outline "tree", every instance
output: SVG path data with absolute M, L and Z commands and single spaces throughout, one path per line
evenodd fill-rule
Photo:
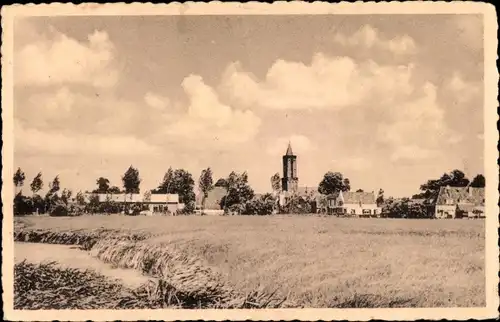
M 150 202 L 151 200 L 151 191 L 146 191 L 144 194 L 143 198 L 144 202 Z
M 263 195 L 256 198 L 256 196 L 245 204 L 245 208 L 242 214 L 249 215 L 269 215 L 273 212 L 276 201 L 275 197 L 271 193 L 267 193 Z
M 21 215 L 25 215 L 29 214 L 33 212 L 33 204 L 32 199 L 22 195 L 20 191 L 14 198 L 13 205 L 13 212 L 15 216 Z
M 31 184 L 30 185 L 31 191 L 35 194 L 43 188 L 43 183 L 42 174 L 40 171 L 33 180 Z
M 49 182 L 49 194 L 53 194 L 57 193 L 60 189 L 60 181 L 58 176 L 56 176 L 50 184 Z
M 64 204 L 68 205 L 69 201 L 71 200 L 72 192 L 71 190 L 64 188 L 61 195 L 61 200 Z
M 160 184 L 157 189 L 152 190 L 152 194 L 178 194 L 180 203 L 184 203 L 186 212 L 192 212 L 195 206 L 194 179 L 190 173 L 183 169 L 177 169 L 174 171 L 170 168 L 165 175 L 162 182 Z
M 19 167 L 14 175 L 13 180 L 15 187 L 22 187 L 24 184 L 25 178 L 25 174 Z
M 318 191 L 322 194 L 327 195 L 341 191 L 345 192 L 350 190 L 350 182 L 348 178 L 344 178 L 342 174 L 338 172 L 327 172 L 324 176 L 323 180 L 319 183 Z
M 213 183 L 212 172 L 210 168 L 209 168 L 202 170 L 199 180 L 199 188 L 202 194 L 203 194 L 202 203 L 202 207 L 204 210 L 206 198 L 208 197 L 208 193 L 213 187 Z
M 84 195 L 80 190 L 76 195 L 76 202 L 77 204 L 82 206 L 85 205 L 85 199 Z
M 458 170 L 453 170 L 452 172 L 444 174 L 438 179 L 429 180 L 420 186 L 421 193 L 413 196 L 413 199 L 421 198 L 430 199 L 434 199 L 436 198 L 441 187 L 447 186 L 454 187 L 464 187 L 468 186 L 469 182 L 465 175 L 462 171 Z
M 281 189 L 281 179 L 279 173 L 276 173 L 270 178 L 272 190 L 273 192 L 278 193 Z
M 384 191 L 383 189 L 379 189 L 378 195 L 376 201 L 377 206 L 380 207 L 383 205 L 384 201 Z
M 477 176 L 473 178 L 472 182 L 470 184 L 471 187 L 478 188 L 484 188 L 485 186 L 485 178 L 482 174 L 478 174 Z
M 59 197 L 57 193 L 59 192 L 60 188 L 60 181 L 58 176 L 56 176 L 50 184 L 49 182 L 49 190 L 46 195 L 45 198 L 45 204 L 46 208 L 48 208 L 49 213 L 51 213 L 54 207 L 58 204 L 59 200 Z
M 139 188 L 141 181 L 140 177 L 139 176 L 139 171 L 131 165 L 122 177 L 123 185 L 126 194 L 138 193 L 140 192 L 140 188 Z
M 363 189 L 360 189 L 356 190 L 356 192 L 364 192 L 364 190 Z
M 222 187 L 227 188 L 227 183 L 225 178 L 222 178 L 218 179 L 214 186 L 215 187 Z
M 109 188 L 107 192 L 111 194 L 117 194 L 121 193 L 120 187 L 119 189 L 117 186 L 113 186 Z
M 244 210 L 246 203 L 254 197 L 254 193 L 253 189 L 249 186 L 248 181 L 248 176 L 246 172 L 239 174 L 233 171 L 230 174 L 226 180 L 228 193 L 222 198 L 221 203 L 221 207 L 225 212 L 229 211 L 233 212 L 242 213 Z
M 101 177 L 99 177 L 96 181 L 97 186 L 98 186 L 97 190 L 94 190 L 95 193 L 108 193 L 110 186 L 110 182 L 107 178 Z

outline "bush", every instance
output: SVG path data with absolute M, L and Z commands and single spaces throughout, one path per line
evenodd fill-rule
M 51 209 L 50 216 L 68 216 L 68 207 L 63 203 L 58 203 Z
M 257 198 L 254 198 L 249 201 L 245 204 L 245 208 L 242 214 L 249 215 L 268 215 L 272 214 L 276 204 L 275 198 L 270 194 L 266 194 Z
M 23 215 L 32 214 L 33 210 L 33 202 L 31 198 L 24 196 L 20 193 L 19 193 L 15 196 L 14 201 L 14 207 L 13 212 L 14 210 L 14 215 Z

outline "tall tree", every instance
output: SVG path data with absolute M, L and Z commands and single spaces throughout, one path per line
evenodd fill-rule
M 278 193 L 281 189 L 281 179 L 279 173 L 276 173 L 270 178 L 272 190 L 273 192 Z
M 84 195 L 80 190 L 76 195 L 76 200 L 77 204 L 82 206 L 85 205 L 85 199 Z
M 58 176 L 56 176 L 50 184 L 49 182 L 49 194 L 53 194 L 57 193 L 60 189 L 60 181 Z
M 174 172 L 171 166 L 169 168 L 166 173 L 165 173 L 162 181 L 157 189 L 152 192 L 161 193 L 172 193 L 171 187 L 173 180 L 174 176 Z
M 139 176 L 139 171 L 131 165 L 122 177 L 123 185 L 126 194 L 138 193 L 140 192 L 140 188 L 139 188 L 141 181 L 141 180 Z
M 46 195 L 45 198 L 45 205 L 49 211 L 50 212 L 52 211 L 57 204 L 59 200 L 59 197 L 57 193 L 59 192 L 60 188 L 60 181 L 58 176 L 56 176 L 53 180 L 53 181 L 49 183 L 49 190 Z
M 35 194 L 40 191 L 43 187 L 43 183 L 42 174 L 40 171 L 35 177 L 31 183 L 30 185 L 31 191 Z
M 64 188 L 61 194 L 61 199 L 64 204 L 68 205 L 69 201 L 70 202 L 72 194 L 72 192 L 71 190 Z
M 202 201 L 202 207 L 204 210 L 206 198 L 208 197 L 208 193 L 213 187 L 213 183 L 212 172 L 210 168 L 209 168 L 202 170 L 199 180 L 199 188 L 202 194 L 203 194 Z
M 99 177 L 96 181 L 96 183 L 98 187 L 94 192 L 99 193 L 108 193 L 110 186 L 110 182 L 107 178 L 101 177 Z
M 379 189 L 379 190 L 376 201 L 378 207 L 381 207 L 383 205 L 384 201 L 384 191 L 383 189 Z
M 473 178 L 472 182 L 470 184 L 471 187 L 478 188 L 484 188 L 485 186 L 485 178 L 482 174 L 478 174 L 477 176 Z
M 152 193 L 162 194 L 166 193 L 171 194 L 178 194 L 179 197 L 179 201 L 185 205 L 185 209 L 187 212 L 191 212 L 194 210 L 195 202 L 195 198 L 194 187 L 195 183 L 193 178 L 190 173 L 183 169 L 177 169 L 174 171 L 170 168 L 165 175 L 163 179 L 158 188 L 153 190 Z
M 222 198 L 221 203 L 221 207 L 226 211 L 230 210 L 235 211 L 240 213 L 244 212 L 245 204 L 251 200 L 255 196 L 253 189 L 249 186 L 248 181 L 248 174 L 245 172 L 239 174 L 233 171 L 230 174 L 226 180 L 228 192 L 226 196 Z
M 342 174 L 338 172 L 327 172 L 324 176 L 323 180 L 319 183 L 318 191 L 322 194 L 326 195 L 334 193 L 341 191 L 345 192 L 350 190 L 350 182 L 348 178 L 344 178 Z
M 412 197 L 415 198 L 421 198 L 432 199 L 436 198 L 441 187 L 447 186 L 454 187 L 464 187 L 468 186 L 469 182 L 465 175 L 462 171 L 458 170 L 454 170 L 449 173 L 444 173 L 439 179 L 435 179 L 429 180 L 420 186 L 421 193 Z
M 25 174 L 19 167 L 14 175 L 13 180 L 15 187 L 22 187 L 24 184 L 25 178 Z

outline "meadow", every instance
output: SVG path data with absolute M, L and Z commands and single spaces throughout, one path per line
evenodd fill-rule
M 179 297 L 200 307 L 243 307 L 277 307 L 468 307 L 485 305 L 484 245 L 484 220 L 419 220 L 397 219 L 365 219 L 307 216 L 240 216 L 218 217 L 202 216 L 150 217 L 112 216 L 50 217 L 24 217 L 15 219 L 15 241 L 21 241 L 80 245 L 102 261 L 121 267 L 135 269 L 146 275 L 159 278 L 176 288 Z M 229 299 L 239 299 L 240 295 L 247 300 L 236 305 Z

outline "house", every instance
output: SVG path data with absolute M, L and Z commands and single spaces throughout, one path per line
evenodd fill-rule
M 179 202 L 179 198 L 178 194 L 151 194 L 147 197 L 140 194 L 127 194 L 123 193 L 117 194 L 95 193 L 87 193 L 85 196 L 86 202 L 90 202 L 91 196 L 97 196 L 98 203 L 104 203 L 108 202 L 120 204 L 124 210 L 127 206 L 139 204 L 148 208 L 149 211 L 153 213 L 173 213 L 182 208 L 182 206 Z
M 209 191 L 206 198 L 204 199 L 201 193 L 196 196 L 196 205 L 195 212 L 198 213 L 208 215 L 220 215 L 224 214 L 223 205 L 221 205 L 223 199 L 227 194 L 227 189 L 223 187 L 215 187 Z
M 182 208 L 179 203 L 179 198 L 178 194 L 151 194 L 149 198 L 143 201 L 143 204 L 147 205 L 150 211 L 154 213 L 174 213 Z
M 332 214 L 346 216 L 365 217 L 380 216 L 381 212 L 381 208 L 377 206 L 374 192 L 345 192 L 339 191 L 326 197 L 327 210 L 328 214 Z
M 435 210 L 435 218 L 441 219 L 448 218 L 469 218 L 484 217 L 485 193 L 484 188 L 464 187 L 453 187 L 448 186 L 440 188 L 436 201 Z

